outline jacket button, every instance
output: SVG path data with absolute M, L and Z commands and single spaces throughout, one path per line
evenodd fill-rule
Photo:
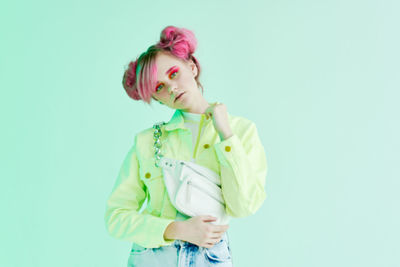
M 151 175 L 148 171 L 145 175 L 146 178 L 150 178 L 151 176 Z
M 209 148 L 209 144 L 204 144 L 204 146 L 202 146 L 206 149 Z
M 225 151 L 229 152 L 230 150 L 231 152 L 231 147 L 229 146 L 225 146 Z

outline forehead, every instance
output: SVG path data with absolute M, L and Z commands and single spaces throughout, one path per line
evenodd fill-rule
M 166 75 L 165 72 L 171 67 L 175 65 L 180 66 L 182 66 L 183 62 L 174 56 L 164 53 L 158 53 L 158 54 L 156 57 L 155 63 L 157 67 L 157 74 L 158 78 L 160 78 Z

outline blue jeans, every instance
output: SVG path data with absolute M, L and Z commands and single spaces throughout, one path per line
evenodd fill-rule
M 227 232 L 222 235 L 222 239 L 211 248 L 200 247 L 194 244 L 180 240 L 176 240 L 170 245 L 157 248 L 146 248 L 133 243 L 131 252 L 128 261 L 128 267 L 204 267 L 208 266 L 227 267 L 233 267 L 232 258 Z

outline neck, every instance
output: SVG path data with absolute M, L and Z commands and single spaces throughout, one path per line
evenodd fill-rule
M 210 105 L 203 97 L 201 97 L 198 102 L 195 103 L 195 105 L 189 107 L 181 110 L 185 112 L 199 114 L 204 114 L 206 110 Z

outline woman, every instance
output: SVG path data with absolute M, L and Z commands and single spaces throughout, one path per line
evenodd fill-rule
M 221 188 L 226 207 L 226 213 L 233 217 L 244 217 L 255 213 L 260 207 L 266 196 L 264 188 L 267 169 L 266 157 L 254 123 L 242 117 L 230 115 L 223 103 L 208 103 L 203 96 L 203 88 L 199 81 L 200 64 L 193 55 L 197 44 L 195 37 L 190 30 L 168 26 L 162 31 L 159 43 L 150 47 L 135 61 L 130 63 L 123 76 L 123 86 L 129 96 L 135 100 L 142 100 L 150 105 L 152 99 L 175 110 L 173 117 L 162 128 L 162 147 L 163 155 L 175 159 L 193 161 L 214 171 L 221 176 Z M 127 266 L 232 266 L 232 257 L 227 234 L 228 225 L 215 225 L 216 218 L 206 214 L 200 216 L 190 217 L 177 211 L 170 201 L 163 181 L 162 170 L 155 165 L 153 131 L 153 126 L 136 134 L 134 142 L 123 163 L 116 181 L 108 200 L 104 219 L 109 233 L 115 238 L 132 242 L 132 248 Z M 146 198 L 148 202 L 146 208 L 139 212 Z

